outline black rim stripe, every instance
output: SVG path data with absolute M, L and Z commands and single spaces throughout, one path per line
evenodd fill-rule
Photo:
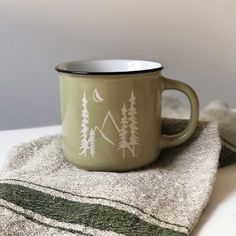
M 81 75 L 116 75 L 135 74 L 139 74 L 151 72 L 159 71 L 163 69 L 162 65 L 159 63 L 154 61 L 144 60 L 123 59 L 122 59 L 98 59 L 94 60 L 88 60 L 72 61 L 63 63 L 56 66 L 55 69 L 58 72 L 70 74 Z M 74 64 L 86 63 L 90 63 L 95 61 L 99 62 L 104 61 L 114 61 L 114 63 L 117 61 L 136 61 L 141 62 L 152 63 L 157 64 L 150 67 L 152 68 L 148 68 L 140 70 L 120 71 L 92 71 L 86 70 L 84 71 L 78 68 L 79 69 L 73 68 L 68 68 L 69 65 Z
M 135 71 L 128 71 L 112 72 L 96 72 L 80 71 L 75 71 L 63 69 L 60 68 L 60 65 L 54 68 L 58 72 L 70 74 L 83 75 L 117 75 L 134 74 L 139 74 L 151 72 L 159 71 L 163 69 L 163 67 L 156 68 L 152 69 L 143 70 Z

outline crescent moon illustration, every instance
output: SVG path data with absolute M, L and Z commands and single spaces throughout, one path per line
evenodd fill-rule
M 99 103 L 105 100 L 100 96 L 100 94 L 98 92 L 97 88 L 95 88 L 93 92 L 93 99 L 94 101 Z

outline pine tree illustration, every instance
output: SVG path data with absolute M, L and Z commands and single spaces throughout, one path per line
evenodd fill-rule
M 84 94 L 82 100 L 82 114 L 81 131 L 81 142 L 80 147 L 81 153 L 79 154 L 86 156 L 87 151 L 89 147 L 88 140 L 87 141 L 88 125 L 89 113 L 87 109 L 87 101 L 85 93 Z
M 132 148 L 132 153 L 134 157 L 135 155 L 135 149 L 134 151 L 135 145 L 139 144 L 138 135 L 138 128 L 137 114 L 136 108 L 135 106 L 136 102 L 136 98 L 132 89 L 132 91 L 131 95 L 129 99 L 130 105 L 128 112 L 129 127 L 130 131 L 130 136 L 129 143 Z
M 95 152 L 95 133 L 93 129 L 91 129 L 89 134 L 90 146 L 89 144 L 90 154 L 93 159 Z
M 123 149 L 123 158 L 125 158 L 125 148 L 127 148 L 128 147 L 127 136 L 128 121 L 127 116 L 127 109 L 125 105 L 125 104 L 124 102 L 122 109 L 122 115 L 120 125 L 120 135 L 119 133 L 120 140 L 119 144 L 118 149 Z

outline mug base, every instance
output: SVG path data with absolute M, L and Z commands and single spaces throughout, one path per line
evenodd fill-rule
M 140 169 L 145 167 L 149 165 L 154 162 L 158 158 L 159 154 L 158 152 L 154 157 L 150 158 L 144 162 L 140 162 L 140 161 L 135 163 L 133 162 L 129 162 L 124 165 L 112 164 L 114 165 L 106 165 L 106 166 L 101 163 L 91 164 L 91 161 L 90 163 L 84 162 L 84 163 L 77 161 L 79 160 L 73 157 L 75 156 L 70 154 L 64 150 L 64 158 L 69 162 L 79 168 L 84 170 L 91 171 L 95 171 L 114 172 L 125 172 Z M 135 159 L 131 160 L 134 161 L 134 160 Z

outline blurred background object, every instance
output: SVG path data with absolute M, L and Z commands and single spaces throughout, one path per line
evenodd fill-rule
M 60 124 L 59 99 L 59 91 L 57 75 L 53 68 L 61 62 L 84 59 L 113 58 L 122 58 L 154 60 L 162 63 L 165 68 L 162 75 L 175 79 L 185 81 L 195 89 L 199 96 L 202 107 L 211 101 L 216 99 L 226 101 L 231 107 L 236 108 L 235 90 L 236 90 L 236 2 L 232 0 L 221 0 L 197 1 L 181 0 L 177 1 L 167 0 L 119 0 L 102 0 L 98 1 L 86 0 L 39 0 L 35 1 L 27 0 L 0 0 L 0 7 L 0 130 Z

